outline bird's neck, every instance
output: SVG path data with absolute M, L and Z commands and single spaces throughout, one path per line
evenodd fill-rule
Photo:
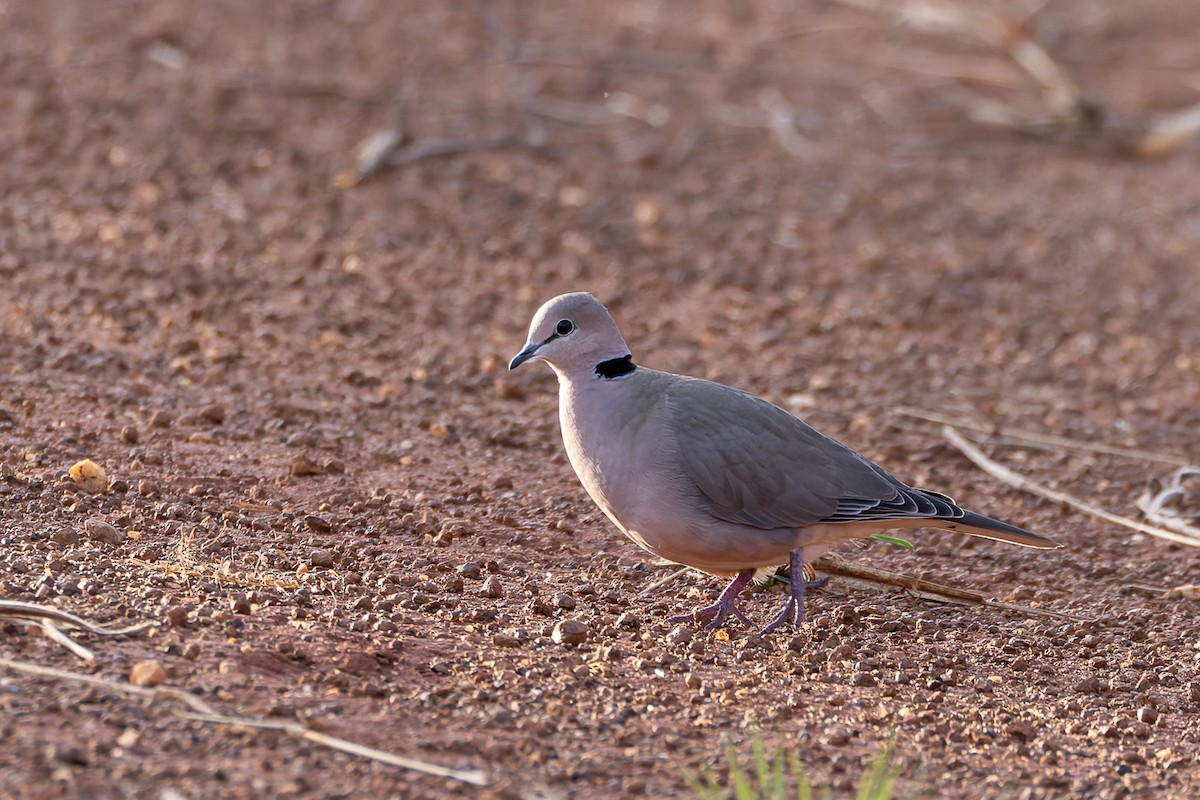
M 628 353 L 622 356 L 602 361 L 594 366 L 594 375 L 598 378 L 604 380 L 615 380 L 626 376 L 638 369 L 632 360 L 632 355 Z

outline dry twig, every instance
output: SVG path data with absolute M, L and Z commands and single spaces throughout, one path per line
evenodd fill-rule
M 885 585 L 903 588 L 916 597 L 932 601 L 971 606 L 983 606 L 1033 616 L 1040 616 L 1069 621 L 1083 621 L 1078 617 L 1060 612 L 1008 603 L 989 599 L 974 591 L 937 583 L 885 570 L 852 563 L 826 555 L 817 560 L 815 566 L 820 572 L 874 585 Z
M 1069 449 L 1181 466 L 1188 466 L 1189 460 L 1180 457 L 1141 449 L 1109 445 L 1103 443 L 1082 441 L 1060 436 L 1004 426 L 998 424 L 977 422 L 923 409 L 902 406 L 891 410 L 895 414 L 950 426 L 960 431 L 967 430 L 986 435 L 988 442 L 994 444 L 1012 445 L 1044 449 Z
M 1190 524 L 1187 520 L 1196 516 L 1178 512 L 1167 508 L 1171 503 L 1186 496 L 1188 492 L 1183 483 L 1186 478 L 1200 476 L 1200 466 L 1185 466 L 1176 470 L 1163 482 L 1155 481 L 1162 487 L 1156 492 L 1147 489 L 1134 503 L 1151 522 L 1180 533 L 1200 539 L 1200 529 Z
M 480 786 L 489 784 L 486 777 L 480 770 L 457 770 L 402 756 L 308 729 L 296 722 L 276 721 L 249 717 L 229 716 L 218 713 L 200 698 L 180 689 L 149 688 L 103 678 L 28 663 L 0 657 L 0 665 L 13 671 L 56 680 L 99 686 L 119 693 L 157 700 L 164 697 L 180 701 L 191 710 L 177 714 L 184 719 L 237 727 L 276 730 L 351 755 L 410 770 Z
M 642 597 L 663 586 L 669 584 L 689 571 L 692 568 L 686 567 L 682 567 L 663 577 L 649 584 L 637 593 L 635 597 Z
M 138 634 L 158 624 L 155 622 L 149 622 L 123 628 L 116 629 L 94 624 L 75 615 L 58 609 L 33 603 L 9 600 L 0 600 L 0 616 L 5 616 L 52 621 L 100 636 L 118 636 Z
M 1167 113 L 1152 121 L 1112 122 L 1104 107 L 1089 99 L 1064 68 L 1056 62 L 1036 38 L 1030 21 L 1042 8 L 1026 11 L 1022 19 L 1003 17 L 950 0 L 839 0 L 842 4 L 888 16 L 912 29 L 965 38 L 1004 52 L 1009 62 L 1019 68 L 1038 90 L 1038 111 L 1028 114 L 998 100 L 980 100 L 967 109 L 968 117 L 976 122 L 1040 138 L 1069 138 L 1082 144 L 1096 142 L 1119 153 L 1143 159 L 1163 158 L 1176 152 L 1200 133 L 1200 104 Z M 969 81 L 979 69 L 974 63 L 960 73 L 942 76 Z
M 90 664 L 95 662 L 95 656 L 92 651 L 76 642 L 68 636 L 49 619 L 42 618 L 39 625 L 47 637 L 59 644 L 82 660 Z
M 953 427 L 946 425 L 942 430 L 944 438 L 986 473 L 1012 487 L 1061 503 L 1081 512 L 1145 534 L 1194 547 L 1200 547 L 1200 538 L 1181 534 L 1124 517 L 1078 499 L 1071 495 L 1039 484 L 1009 469 L 990 459 Z

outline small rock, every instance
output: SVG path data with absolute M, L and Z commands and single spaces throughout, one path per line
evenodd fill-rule
M 156 660 L 146 660 L 137 663 L 132 667 L 129 678 L 130 683 L 137 686 L 151 687 L 161 685 L 166 682 L 167 676 L 163 667 Z
M 52 744 L 47 747 L 46 752 L 46 760 L 55 762 L 77 766 L 87 766 L 89 762 L 85 751 L 81 748 L 73 745 L 59 744 Z
M 315 549 L 311 551 L 309 562 L 312 567 L 325 568 L 331 568 L 335 565 L 332 554 L 329 550 L 321 549 Z
M 300 454 L 293 457 L 289 465 L 289 474 L 296 477 L 313 476 L 322 474 L 323 470 L 321 466 L 312 458 L 304 454 Z
M 157 410 L 152 415 L 148 423 L 150 428 L 159 429 L 164 429 L 170 427 L 173 422 L 173 417 L 171 413 L 163 410 Z
M 1157 721 L 1159 717 L 1159 713 L 1157 709 L 1147 706 L 1143 706 L 1137 710 L 1137 719 L 1141 722 L 1145 723 L 1149 725 L 1154 725 Z
M 636 614 L 632 612 L 626 611 L 619 615 L 615 621 L 616 626 L 620 628 L 633 629 L 640 627 L 640 620 Z
M 506 633 L 498 633 L 493 636 L 492 641 L 494 645 L 501 647 L 518 647 L 521 643 L 519 637 Z
M 102 544 L 119 545 L 125 540 L 126 534 L 103 520 L 95 518 L 85 520 L 84 529 L 89 539 Z
M 691 626 L 680 624 L 673 629 L 665 636 L 665 641 L 670 644 L 685 644 L 690 642 L 693 637 L 693 630 Z
M 60 545 L 70 546 L 78 544 L 80 540 L 79 534 L 74 529 L 60 529 L 51 536 L 52 541 Z
M 136 445 L 140 438 L 140 434 L 138 428 L 131 425 L 127 425 L 122 428 L 120 435 L 122 442 L 132 445 Z
M 173 627 L 184 627 L 188 624 L 188 619 L 191 608 L 189 605 L 178 605 L 170 608 L 166 611 L 165 616 L 166 621 Z
M 466 578 L 473 579 L 478 579 L 482 572 L 482 567 L 478 562 L 472 561 L 463 564 L 456 568 L 456 572 Z
M 240 593 L 233 596 L 231 603 L 232 610 L 237 614 L 248 615 L 252 613 L 252 603 L 246 595 Z
M 93 494 L 105 491 L 109 488 L 109 478 L 107 472 L 100 465 L 89 459 L 84 459 L 74 464 L 67 470 L 71 479 L 81 491 Z
M 333 524 L 328 518 L 317 515 L 309 514 L 304 517 L 304 525 L 311 531 L 316 533 L 325 534 L 330 533 L 333 528 Z
M 201 410 L 198 416 L 202 420 L 216 426 L 222 425 L 226 418 L 226 412 L 223 406 L 217 404 L 213 404 Z
M 493 575 L 488 577 L 484 582 L 481 588 L 481 594 L 486 597 L 493 598 L 499 598 L 504 596 L 504 591 L 501 583 L 498 577 Z
M 555 604 L 558 608 L 566 610 L 576 609 L 576 599 L 568 593 L 560 593 L 555 594 Z
M 558 644 L 580 644 L 586 641 L 588 636 L 588 629 L 586 625 L 576 620 L 570 619 L 564 619 L 555 624 L 551 634 L 552 640 Z

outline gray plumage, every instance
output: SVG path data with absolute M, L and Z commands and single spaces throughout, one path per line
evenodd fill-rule
M 737 576 L 715 604 L 689 615 L 718 626 L 730 612 L 744 619 L 733 600 L 758 569 L 791 563 L 793 578 L 791 598 L 767 631 L 792 617 L 799 626 L 805 584 L 800 569 L 805 559 L 811 560 L 838 543 L 895 528 L 935 527 L 1036 548 L 1057 547 L 1050 539 L 964 509 L 943 494 L 909 487 L 879 466 L 761 398 L 715 383 L 634 366 L 625 342 L 607 310 L 587 293 L 572 293 L 551 299 L 535 315 L 526 347 L 512 360 L 511 369 L 530 359 L 546 360 L 559 376 L 562 433 L 570 461 L 588 493 L 617 527 L 642 547 L 669 560 L 720 575 Z

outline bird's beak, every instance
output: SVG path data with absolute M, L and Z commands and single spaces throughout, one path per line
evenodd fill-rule
M 510 371 L 516 368 L 527 361 L 535 357 L 538 350 L 544 343 L 530 343 L 511 360 L 508 366 Z

